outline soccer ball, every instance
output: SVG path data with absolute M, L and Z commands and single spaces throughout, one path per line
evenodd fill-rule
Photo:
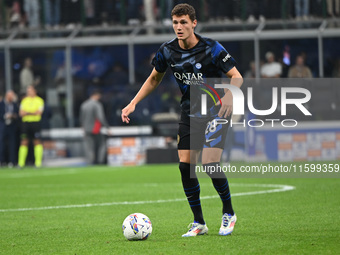
M 149 218 L 145 215 L 141 213 L 133 213 L 126 217 L 123 223 L 122 228 L 124 236 L 129 240 L 145 240 L 151 235 L 152 231 L 152 224 Z

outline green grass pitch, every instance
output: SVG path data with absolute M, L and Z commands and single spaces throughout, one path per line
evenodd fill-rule
M 218 235 L 221 218 L 221 203 L 209 179 L 200 177 L 203 213 L 210 231 L 207 235 L 183 239 L 181 235 L 187 231 L 187 225 L 193 220 L 190 208 L 186 201 L 181 185 L 179 172 L 176 164 L 167 165 L 149 165 L 138 167 L 109 167 L 105 166 L 78 168 L 62 168 L 11 170 L 0 169 L 0 254 L 226 254 L 339 254 L 340 216 L 340 179 L 292 178 L 287 179 L 277 178 L 234 178 L 229 180 L 231 191 L 234 196 L 232 200 L 238 219 L 232 235 L 224 237 Z M 122 234 L 121 225 L 126 216 L 135 212 L 141 212 L 149 217 L 153 225 L 153 233 L 147 241 L 127 241 Z M 296 189 L 283 192 L 269 192 L 273 190 L 292 186 Z

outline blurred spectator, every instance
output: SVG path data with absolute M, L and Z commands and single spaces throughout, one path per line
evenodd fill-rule
M 216 21 L 222 21 L 226 18 L 227 18 L 226 10 L 229 10 L 228 1 L 212 0 L 210 5 L 208 6 L 209 10 L 209 13 L 210 21 L 218 20 Z
M 241 21 L 241 1 L 237 0 L 228 0 L 230 1 L 226 1 L 230 4 L 230 8 L 229 17 L 235 21 Z
M 166 0 L 168 1 L 163 1 L 164 5 L 164 10 L 160 10 L 164 12 L 163 13 L 162 18 L 163 18 L 162 23 L 165 25 L 170 26 L 172 25 L 172 21 L 171 12 L 174 6 L 174 0 Z
M 125 86 L 129 84 L 129 77 L 128 73 L 121 64 L 115 64 L 109 72 L 104 78 L 104 82 L 105 86 L 110 87 L 115 85 L 118 90 L 120 86 L 121 87 Z
M 5 148 L 7 148 L 8 158 L 7 162 L 9 167 L 13 167 L 15 165 L 17 156 L 17 132 L 18 126 L 19 108 L 16 102 L 17 98 L 15 93 L 10 89 L 6 94 L 4 99 L 0 103 L 0 165 L 4 164 L 5 160 Z
M 333 16 L 338 16 L 339 18 L 340 14 L 340 0 L 327 0 L 327 12 L 328 16 L 332 17 Z
M 105 1 L 96 1 L 96 2 L 93 0 L 84 0 L 84 9 L 86 21 L 86 25 L 94 25 L 96 21 L 96 16 L 98 17 L 100 15 L 96 15 L 96 10 L 95 5 L 97 3 L 107 2 Z
M 19 114 L 22 119 L 21 136 L 21 141 L 19 149 L 19 154 L 18 163 L 19 167 L 24 167 L 26 163 L 26 159 L 28 154 L 30 140 L 33 141 L 34 149 L 35 167 L 41 167 L 43 156 L 43 146 L 41 142 L 41 119 L 44 108 L 44 100 L 38 96 L 36 90 L 34 86 L 31 85 L 27 87 L 27 93 L 25 98 L 21 101 L 20 106 Z
M 322 17 L 323 15 L 322 11 L 323 9 L 323 1 L 325 0 L 314 0 L 310 2 L 310 14 L 314 16 L 315 17 Z
M 292 5 L 291 1 L 294 1 L 292 0 L 275 0 L 277 1 L 269 0 L 264 0 L 265 6 L 264 11 L 265 9 L 265 12 L 266 18 L 271 19 L 279 19 L 277 20 L 283 19 L 290 18 L 294 16 L 293 14 Z
M 23 0 L 5 0 L 6 15 L 5 20 L 8 29 L 9 28 L 14 27 L 19 25 L 23 25 L 23 21 L 22 16 L 21 9 L 23 2 Z
M 81 21 L 82 10 L 81 7 L 82 7 L 81 0 L 61 0 L 61 8 L 62 10 L 61 15 L 61 19 L 62 23 L 66 26 L 67 29 L 74 29 L 76 24 L 79 24 Z
M 128 24 L 131 25 L 136 25 L 140 23 L 140 11 L 143 5 L 143 1 L 141 0 L 130 0 L 126 1 L 128 2 L 127 13 L 128 11 Z
M 49 29 L 50 27 L 58 28 L 60 23 L 60 9 L 61 1 L 59 0 L 44 0 L 43 4 L 44 10 L 45 28 Z
M 280 19 L 281 17 L 282 11 L 281 7 L 282 7 L 281 1 L 283 0 L 274 0 L 276 1 L 270 0 L 264 0 L 265 2 L 265 12 L 266 18 L 271 19 Z
M 296 57 L 296 61 L 294 66 L 290 67 L 288 74 L 288 78 L 313 78 L 312 73 L 309 67 L 305 65 L 305 61 L 303 56 L 300 55 Z
M 275 55 L 271 52 L 267 52 L 265 56 L 267 62 L 262 66 L 261 70 L 261 74 L 262 78 L 278 78 L 281 76 L 282 72 L 282 65 L 279 63 L 275 61 Z
M 29 24 L 29 28 L 34 29 L 35 29 L 39 28 L 40 24 L 40 17 L 39 13 L 40 9 L 40 5 L 39 0 L 24 0 L 24 10 L 26 14 L 27 21 Z
M 151 64 L 151 62 L 154 57 L 155 53 L 152 53 L 144 59 L 143 58 L 142 62 L 137 65 L 136 70 L 136 81 L 137 83 L 141 83 L 144 82 L 149 75 L 153 67 Z
M 40 77 L 37 77 L 35 80 L 34 75 L 32 69 L 32 60 L 31 58 L 27 58 L 24 60 L 24 64 L 23 68 L 20 73 L 20 93 L 26 93 L 27 87 L 31 85 L 37 86 L 40 82 Z
M 247 11 L 249 16 L 248 17 L 248 22 L 252 23 L 253 22 L 257 19 L 261 20 L 259 21 L 264 21 L 265 19 L 265 0 L 254 0 L 252 1 L 248 1 L 247 4 Z
M 155 16 L 156 16 L 155 12 L 156 6 L 154 0 L 144 0 L 144 9 L 145 21 L 145 25 L 154 25 L 155 23 Z M 152 30 L 148 31 L 151 32 L 152 32 Z
M 299 20 L 303 18 L 305 20 L 307 20 L 309 15 L 309 0 L 295 0 L 295 15 L 297 20 Z
M 249 68 L 246 72 L 244 76 L 244 78 L 255 78 L 256 76 L 255 62 L 253 61 L 252 60 L 249 64 Z
M 209 15 L 211 20 L 218 19 L 216 20 L 222 21 L 228 19 L 226 20 L 231 20 L 240 21 L 241 13 L 241 6 L 240 1 L 234 0 L 223 1 L 215 0 L 211 0 L 211 5 L 209 1 Z M 194 8 L 202 9 L 200 5 L 198 7 L 197 4 L 197 0 L 196 2 L 196 7 Z M 200 13 L 197 12 L 199 16 Z
M 91 94 L 90 98 L 81 104 L 80 111 L 80 122 L 82 127 L 84 131 L 84 145 L 85 150 L 86 158 L 89 164 L 104 164 L 106 155 L 106 149 L 105 138 L 101 131 L 101 127 L 105 126 L 109 133 L 109 126 L 106 120 L 102 104 L 99 101 L 101 97 L 101 93 L 95 89 Z

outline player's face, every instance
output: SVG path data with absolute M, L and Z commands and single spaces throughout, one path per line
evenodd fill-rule
M 27 96 L 32 97 L 34 97 L 36 95 L 36 91 L 35 90 L 32 86 L 28 86 L 27 89 Z
M 197 24 L 197 20 L 192 21 L 189 17 L 189 15 L 184 15 L 180 16 L 172 16 L 173 26 L 174 31 L 177 36 L 178 39 L 181 40 L 185 40 L 194 34 L 194 28 L 195 28 Z

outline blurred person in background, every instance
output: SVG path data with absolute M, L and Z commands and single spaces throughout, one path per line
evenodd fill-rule
M 33 65 L 32 60 L 31 58 L 26 58 L 24 61 L 23 68 L 20 72 L 20 93 L 25 94 L 27 90 L 27 88 L 31 85 L 37 86 L 40 82 L 40 78 L 39 77 L 35 78 L 34 75 L 32 68 Z
M 267 62 L 261 67 L 261 74 L 262 78 L 278 78 L 281 76 L 282 72 L 282 65 L 278 62 L 275 61 L 275 55 L 271 52 L 267 52 L 265 56 Z
M 251 61 L 250 61 L 249 65 L 249 69 L 245 72 L 244 77 L 245 78 L 255 78 L 256 76 L 256 68 L 255 61 L 253 60 Z
M 24 0 L 24 9 L 26 16 L 27 21 L 29 24 L 29 28 L 34 29 L 35 29 L 39 28 L 40 24 L 40 12 L 39 14 L 40 8 L 40 4 L 39 0 Z
M 60 20 L 60 10 L 61 0 L 44 0 L 43 3 L 44 12 L 45 26 L 46 29 L 55 28 L 55 29 L 59 28 Z
M 226 9 L 227 10 L 229 10 L 228 5 L 228 1 L 212 0 L 208 7 L 209 9 L 209 20 L 210 22 L 219 21 L 224 21 L 227 17 Z
M 8 90 L 4 98 L 0 103 L 0 165 L 3 165 L 5 162 L 5 148 L 7 148 L 8 158 L 7 162 L 9 167 L 13 167 L 15 165 L 17 156 L 17 135 L 19 112 L 19 108 L 17 102 L 17 96 L 12 90 Z
M 319 18 L 323 16 L 323 1 L 325 0 L 312 0 L 310 3 L 310 12 L 311 16 L 316 17 L 314 18 Z
M 65 25 L 66 29 L 74 29 L 76 25 L 80 23 L 81 21 L 81 17 L 82 13 L 81 8 L 82 4 L 81 0 L 61 0 L 61 22 Z
M 136 25 L 140 24 L 140 11 L 143 5 L 143 0 L 129 0 L 127 1 L 128 5 L 127 8 L 128 24 L 131 25 Z
M 253 0 L 247 2 L 247 11 L 249 16 L 247 21 L 250 23 L 254 22 L 257 18 L 260 21 L 265 21 L 265 12 L 266 8 L 265 7 L 265 0 Z
M 305 65 L 305 60 L 303 56 L 302 55 L 298 55 L 296 58 L 295 65 L 289 68 L 288 74 L 288 78 L 312 78 L 313 76 L 311 71 L 309 67 Z
M 23 3 L 23 0 L 4 0 L 5 5 L 5 9 L 6 13 L 5 21 L 7 25 L 7 28 L 11 28 L 23 24 L 22 14 L 21 11 L 21 7 Z
M 89 164 L 105 164 L 106 150 L 105 136 L 101 132 L 101 126 L 106 126 L 108 134 L 110 134 L 109 127 L 108 123 L 105 116 L 103 107 L 100 101 L 101 95 L 100 90 L 94 90 L 91 94 L 90 98 L 81 104 L 80 109 L 80 123 L 84 131 L 84 145 L 86 158 Z
M 329 17 L 335 17 L 333 16 L 340 17 L 340 0 L 327 0 L 327 13 Z
M 297 20 L 301 20 L 302 19 L 307 20 L 309 16 L 309 0 L 295 0 L 295 16 Z
M 29 142 L 33 140 L 34 150 L 35 166 L 39 168 L 42 164 L 43 154 L 43 146 L 41 142 L 41 120 L 44 108 L 44 100 L 37 95 L 37 91 L 33 85 L 27 87 L 26 97 L 24 97 L 20 104 L 19 114 L 22 119 L 21 134 L 21 141 L 19 151 L 18 166 L 21 168 L 25 166 L 28 153 Z

